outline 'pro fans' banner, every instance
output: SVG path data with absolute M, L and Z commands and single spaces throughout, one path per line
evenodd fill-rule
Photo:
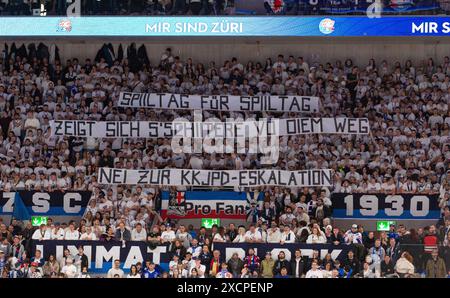
M 283 136 L 288 135 L 313 134 L 368 134 L 370 130 L 369 125 L 369 120 L 366 118 L 293 118 L 289 119 L 272 119 L 268 121 L 215 122 L 158 122 L 136 121 L 100 121 L 78 120 L 58 120 L 50 121 L 51 133 L 55 136 L 70 136 L 104 138 L 164 138 L 176 136 L 190 138 L 203 138 L 207 136 L 218 138 L 233 138 L 265 135 L 269 137 L 275 135 Z
M 332 171 L 328 169 L 288 171 L 268 169 L 266 170 L 205 170 L 183 169 L 162 169 L 134 170 L 114 168 L 99 168 L 98 177 L 99 184 L 117 184 L 138 185 L 143 184 L 169 186 L 200 186 L 223 187 L 247 187 L 270 186 L 297 187 L 304 187 L 311 186 L 313 187 L 332 186 Z
M 31 250 L 32 256 L 38 248 L 42 253 L 45 260 L 52 254 L 59 260 L 63 257 L 63 251 L 67 248 L 75 256 L 78 252 L 78 246 L 82 245 L 85 253 L 88 259 L 89 273 L 107 273 L 110 268 L 111 270 L 114 259 L 119 259 L 121 263 L 121 267 L 127 274 L 130 267 L 138 262 L 145 263 L 145 261 L 151 261 L 158 265 L 158 270 L 168 270 L 168 264 L 172 257 L 169 246 L 163 246 L 149 247 L 146 242 L 129 241 L 123 246 L 122 242 L 116 241 L 75 241 L 46 240 L 42 241 L 32 241 Z M 311 257 L 314 249 L 319 251 L 319 256 L 323 259 L 327 253 L 330 253 L 333 259 L 344 261 L 347 254 L 351 247 L 347 245 L 315 244 L 306 244 L 302 243 L 290 244 L 264 244 L 242 243 L 213 243 L 213 249 L 219 250 L 224 258 L 228 261 L 234 252 L 237 252 L 242 259 L 244 257 L 249 248 L 254 248 L 257 255 L 262 259 L 267 251 L 271 251 L 273 259 L 276 259 L 280 251 L 284 251 L 288 261 L 294 255 L 296 249 L 300 249 L 303 256 Z
M 364 219 L 428 219 L 439 219 L 440 215 L 440 209 L 438 205 L 438 195 L 404 194 L 391 195 L 383 194 L 357 194 L 335 193 L 331 196 L 333 208 L 333 218 Z
M 70 191 L 63 192 L 59 191 L 50 192 L 28 191 L 18 191 L 16 192 L 0 192 L 0 215 L 11 215 L 14 213 L 15 203 L 21 200 L 27 211 L 30 216 L 38 215 L 41 216 L 79 216 L 83 215 L 91 196 L 91 191 L 78 191 L 74 192 Z
M 189 95 L 177 94 L 155 93 L 143 93 L 121 92 L 119 98 L 118 106 L 123 107 L 145 108 L 164 109 L 208 110 L 223 111 L 262 111 L 285 112 L 293 112 L 312 113 L 319 111 L 319 101 L 318 97 L 301 96 L 244 96 L 222 95 Z
M 174 192 L 164 191 L 161 196 L 162 202 L 161 214 L 162 218 L 181 219 L 204 218 L 239 219 L 246 219 L 250 216 L 255 207 L 263 201 L 264 195 L 262 192 L 247 192 L 219 191 L 200 191 Z

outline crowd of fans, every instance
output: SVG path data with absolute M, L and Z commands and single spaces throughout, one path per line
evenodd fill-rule
M 0 223 L 0 233 L 3 238 L 0 247 L 0 271 L 4 278 L 78 277 L 83 278 L 90 277 L 88 259 L 84 252 L 83 246 L 78 246 L 78 253 L 73 255 L 67 248 L 59 259 L 52 253 L 46 260 L 37 249 L 32 257 L 25 246 L 30 240 L 45 241 L 49 239 L 119 241 L 145 241 L 150 248 L 160 245 L 168 244 L 171 258 L 167 270 L 163 270 L 161 266 L 150 261 L 138 262 L 132 265 L 127 275 L 121 267 L 120 260 L 114 260 L 112 268 L 107 273 L 107 278 L 162 278 L 166 277 L 177 278 L 185 277 L 194 278 L 210 277 L 225 278 L 237 277 L 324 278 L 374 278 L 415 277 L 444 278 L 450 275 L 450 219 L 447 217 L 442 225 L 434 225 L 418 230 L 413 229 L 407 230 L 404 225 L 391 225 L 388 232 L 377 233 L 364 231 L 364 227 L 354 224 L 347 232 L 328 225 L 322 227 L 313 219 L 309 225 L 305 222 L 286 224 L 281 219 L 278 225 L 275 220 L 269 224 L 261 219 L 247 227 L 230 224 L 226 227 L 213 226 L 209 231 L 203 227 L 196 231 L 193 226 L 178 225 L 175 227 L 169 223 L 144 228 L 145 224 L 139 223 L 130 231 L 124 221 L 118 221 L 117 226 L 105 217 L 101 226 L 99 218 L 91 222 L 83 218 L 78 227 L 73 221 L 68 225 L 55 223 L 50 219 L 47 225 L 42 225 L 34 231 L 30 225 L 24 228 L 15 220 L 8 230 L 5 224 Z M 249 243 L 298 243 L 342 245 L 349 245 L 351 249 L 344 259 L 333 259 L 331 254 L 321 255 L 318 250 L 306 257 L 299 248 L 289 260 L 282 250 L 274 260 L 271 252 L 267 252 L 264 259 L 260 259 L 251 247 L 243 258 L 236 253 L 228 260 L 221 255 L 219 250 L 213 250 L 216 242 Z
M 324 15 L 328 14 L 343 15 L 355 14 L 364 15 L 367 9 L 373 2 L 348 0 L 337 1 L 333 0 L 322 1 L 278 0 L 259 0 L 249 4 L 244 1 L 228 0 L 143 0 L 139 1 L 117 0 L 100 1 L 96 0 L 81 0 L 81 15 L 88 15 L 238 15 L 252 15 L 256 14 L 277 15 Z M 5 0 L 0 3 L 0 14 L 5 15 L 58 15 L 63 16 L 67 14 L 67 9 L 73 2 L 65 0 L 59 0 L 39 1 L 35 0 L 27 1 Z M 448 0 L 420 0 L 410 1 L 384 0 L 382 4 L 382 12 L 386 14 L 432 14 L 445 13 L 449 11 Z M 33 13 L 35 9 L 40 13 Z
M 76 57 L 65 62 L 9 52 L 0 62 L 0 166 L 1 172 L 0 191 L 32 190 L 58 191 L 77 190 L 92 190 L 92 197 L 81 223 L 50 223 L 36 230 L 18 221 L 0 225 L 1 245 L 0 266 L 5 273 L 21 276 L 23 269 L 32 276 L 47 275 L 88 276 L 81 256 L 67 256 L 56 271 L 58 259 L 45 263 L 39 255 L 30 259 L 30 240 L 61 239 L 147 241 L 151 244 L 172 242 L 177 270 L 171 269 L 167 276 L 191 276 L 195 257 L 201 260 L 194 274 L 201 276 L 272 275 L 289 276 L 293 272 L 286 260 L 256 260 L 251 254 L 243 260 L 232 262 L 248 264 L 242 268 L 233 263 L 221 264 L 225 260 L 209 251 L 213 242 L 236 242 L 259 241 L 273 243 L 347 243 L 353 246 L 349 263 L 328 262 L 314 257 L 307 259 L 300 275 L 311 277 L 330 276 L 379 276 L 395 274 L 411 276 L 423 271 L 428 276 L 441 276 L 449 271 L 448 240 L 450 217 L 449 205 L 450 113 L 448 106 L 450 99 L 450 57 L 444 57 L 437 63 L 431 58 L 422 63 L 407 61 L 368 60 L 367 65 L 355 65 L 352 60 L 323 62 L 310 61 L 300 56 L 279 56 L 263 61 L 241 61 L 234 57 L 222 63 L 198 61 L 174 55 L 168 48 L 154 64 L 131 64 L 129 58 L 113 59 L 109 63 L 103 58 L 81 62 Z M 299 95 L 318 96 L 321 102 L 321 110 L 315 114 L 252 112 L 219 112 L 203 111 L 204 118 L 293 117 L 309 116 L 324 117 L 368 117 L 372 133 L 368 135 L 308 135 L 280 137 L 280 159 L 275 165 L 261 165 L 257 154 L 177 154 L 172 152 L 169 139 L 105 139 L 54 137 L 49 130 L 49 121 L 53 119 L 171 121 L 178 116 L 192 119 L 192 111 L 117 108 L 117 102 L 120 91 L 153 92 L 216 95 Z M 330 188 L 298 188 L 262 187 L 265 196 L 263 205 L 251 219 L 253 225 L 249 227 L 222 227 L 209 231 L 179 226 L 175 228 L 158 214 L 161 188 L 148 185 L 130 186 L 102 186 L 97 183 L 96 175 L 98 167 L 111 167 L 132 169 L 153 168 L 240 169 L 271 168 L 293 170 L 327 168 L 334 170 L 334 186 Z M 400 226 L 389 233 L 375 234 L 357 226 L 343 232 L 331 226 L 332 203 L 329 196 L 333 192 L 364 192 L 438 194 L 442 217 L 437 225 L 411 232 Z M 151 269 L 155 265 L 147 264 L 132 270 L 146 277 L 164 274 Z M 191 251 L 192 262 L 187 251 L 193 247 L 198 250 L 198 256 Z M 121 275 L 118 266 L 111 275 Z M 53 269 L 45 271 L 45 264 Z

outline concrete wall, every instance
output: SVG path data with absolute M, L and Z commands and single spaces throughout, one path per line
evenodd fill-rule
M 104 42 L 111 42 L 117 51 L 119 43 L 127 45 L 134 41 L 138 46 L 145 44 L 152 64 L 159 62 L 161 54 L 167 47 L 171 47 L 174 53 L 184 59 L 191 57 L 196 61 L 207 63 L 212 60 L 220 64 L 234 56 L 238 57 L 243 64 L 250 60 L 264 62 L 267 57 L 275 58 L 280 53 L 287 55 L 303 56 L 310 61 L 333 62 L 337 59 L 351 58 L 360 65 L 366 65 L 368 59 L 373 58 L 379 63 L 384 59 L 404 62 L 407 58 L 419 63 L 430 57 L 439 62 L 446 55 L 450 55 L 450 38 L 347 38 L 260 38 L 166 38 L 114 39 L 103 40 L 97 39 L 66 39 L 52 40 L 48 39 L 34 40 L 16 40 L 16 45 L 32 42 L 38 43 L 42 41 L 48 44 L 54 43 L 58 45 L 63 59 L 77 57 L 82 59 L 93 58 Z

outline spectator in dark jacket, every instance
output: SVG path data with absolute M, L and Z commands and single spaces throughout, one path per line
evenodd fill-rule
M 120 222 L 119 224 L 119 228 L 117 229 L 115 234 L 115 238 L 120 241 L 130 241 L 131 239 L 131 234 L 129 230 L 125 227 L 125 223 L 124 222 Z
M 383 277 L 389 277 L 390 275 L 395 273 L 394 269 L 394 265 L 391 259 L 388 255 L 386 255 L 380 265 L 381 275 Z
M 344 263 L 344 269 L 347 265 L 352 271 L 351 275 L 353 276 L 358 273 L 360 272 L 361 268 L 360 262 L 359 262 L 354 255 L 354 253 L 351 249 L 348 253 L 348 255 Z
M 446 266 L 444 261 L 438 254 L 438 249 L 434 249 L 431 254 L 431 258 L 427 261 L 425 269 L 426 271 L 426 277 L 429 278 L 443 278 L 447 277 Z
M 266 221 L 271 222 L 275 219 L 276 215 L 276 212 L 275 207 L 270 207 L 270 202 L 264 202 L 264 206 L 261 212 L 261 217 L 265 219 Z
M 400 255 L 400 250 L 395 238 L 390 238 L 389 240 L 389 244 L 386 250 L 386 255 L 390 256 L 391 260 L 395 263 L 399 257 Z
M 334 227 L 336 228 L 333 228 L 333 231 L 331 235 L 327 241 L 327 243 L 331 243 L 335 245 L 340 245 L 338 244 L 344 243 L 344 239 L 339 229 L 339 228 Z
M 282 251 L 278 254 L 278 258 L 275 263 L 274 268 L 274 274 L 275 276 L 279 274 L 280 274 L 281 270 L 283 267 L 287 268 L 289 274 L 290 263 L 286 260 L 285 255 L 286 254 Z
M 450 234 L 448 234 L 447 237 L 447 244 L 443 249 L 442 255 L 445 263 L 446 265 L 446 269 L 448 274 L 450 275 Z
M 296 278 L 301 278 L 304 273 L 305 275 L 306 259 L 301 254 L 301 250 L 297 249 L 295 252 L 295 254 L 294 258 L 291 259 L 291 269 L 290 271 L 292 276 Z
M 181 259 L 183 259 L 185 257 L 187 250 L 183 244 L 180 240 L 175 240 L 173 244 L 171 249 L 172 255 L 176 255 Z
M 239 257 L 237 252 L 233 253 L 232 257 L 228 262 L 228 269 L 233 275 L 234 278 L 239 277 L 244 266 L 244 262 Z

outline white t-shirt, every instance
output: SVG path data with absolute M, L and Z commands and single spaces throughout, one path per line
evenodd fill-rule
M 166 231 L 162 232 L 161 236 L 162 242 L 170 242 L 174 240 L 176 238 L 175 233 L 172 229 L 171 231 Z
M 43 232 L 42 233 L 40 229 L 38 229 L 33 233 L 32 238 L 34 240 L 49 240 L 53 237 L 51 237 L 51 232 L 47 229 Z
M 64 229 L 60 228 L 59 229 L 53 228 L 52 231 L 52 239 L 55 240 L 64 240 L 65 233 Z
M 88 232 L 84 233 L 80 236 L 80 240 L 97 240 L 97 238 L 96 234 L 92 232 L 90 233 L 86 233 Z
M 256 230 L 255 231 L 253 234 L 251 231 L 247 231 L 245 234 L 245 239 L 247 240 L 260 241 L 262 240 L 262 236 L 260 232 Z
M 112 268 L 108 271 L 107 276 L 107 278 L 114 278 L 115 275 L 118 274 L 120 278 L 123 278 L 124 273 L 122 269 L 118 269 Z
M 74 278 L 76 275 L 77 271 L 77 267 L 75 265 L 71 264 L 72 265 L 66 265 L 62 267 L 61 272 L 67 275 L 68 278 Z
M 78 231 L 76 230 L 73 231 L 67 230 L 65 234 L 65 240 L 79 240 L 80 235 Z
M 313 269 L 309 270 L 306 274 L 305 278 L 323 278 L 323 276 L 322 271 L 318 270 L 311 270 Z
M 139 232 L 135 229 L 133 229 L 131 233 L 131 240 L 134 241 L 145 241 L 147 237 L 147 234 L 145 230 L 143 229 Z

